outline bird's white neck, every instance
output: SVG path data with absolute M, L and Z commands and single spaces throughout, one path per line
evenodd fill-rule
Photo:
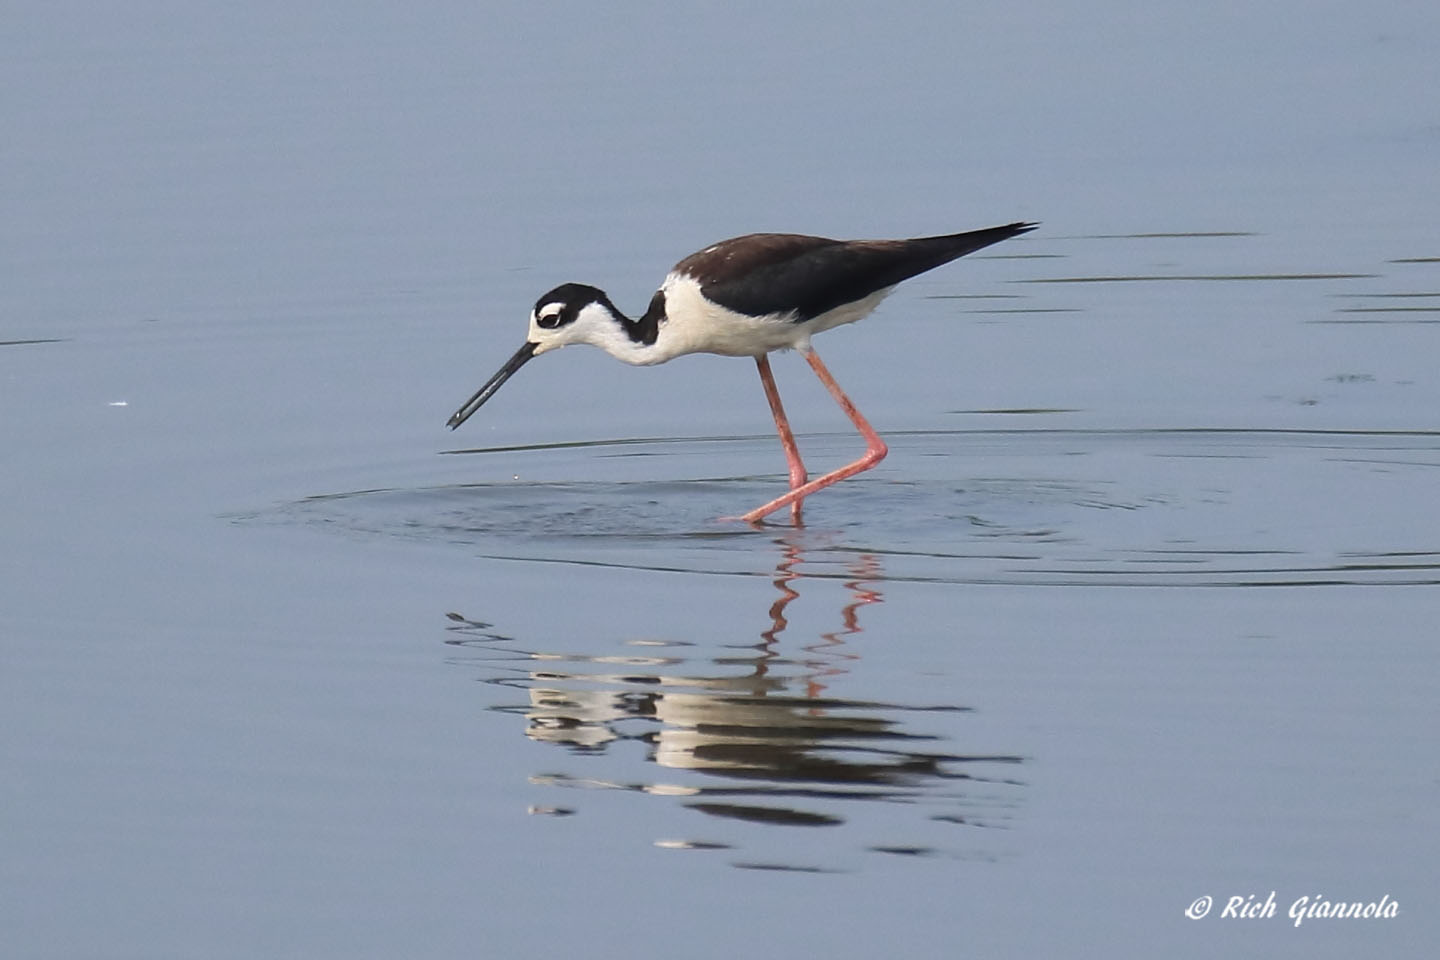
M 688 353 L 708 353 L 729 356 L 759 356 L 771 351 L 789 349 L 807 350 L 812 332 L 856 320 L 873 310 L 888 288 L 807 323 L 796 323 L 793 312 L 753 316 L 732 311 L 706 298 L 695 278 L 674 272 L 668 276 L 645 313 L 636 321 L 623 316 L 607 300 L 587 302 L 575 315 L 574 320 L 554 328 L 542 328 L 532 316 L 530 338 L 539 354 L 572 343 L 585 343 L 599 347 L 617 359 L 633 365 L 653 365 Z

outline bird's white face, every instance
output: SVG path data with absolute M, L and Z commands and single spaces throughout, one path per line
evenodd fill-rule
M 604 347 L 610 342 L 624 336 L 618 321 L 606 306 L 592 300 L 577 301 L 572 299 L 542 302 L 531 312 L 527 340 L 534 344 L 537 355 L 574 343 L 584 343 Z
M 531 312 L 526 341 L 536 345 L 536 353 L 544 352 L 564 345 L 562 334 L 564 329 L 560 321 L 566 304 L 556 302 L 543 305 Z
M 527 336 L 527 340 L 536 345 L 536 354 L 543 353 L 577 341 L 574 335 L 579 312 L 575 305 L 565 301 L 555 301 L 537 305 L 530 315 Z

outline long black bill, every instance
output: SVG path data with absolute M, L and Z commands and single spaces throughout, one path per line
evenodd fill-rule
M 448 419 L 447 424 L 451 429 L 457 428 L 474 413 L 516 372 L 535 355 L 538 344 L 526 342 L 467 402 Z

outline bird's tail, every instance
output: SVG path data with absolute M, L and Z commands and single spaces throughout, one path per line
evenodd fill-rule
M 1037 227 L 1038 223 L 1017 222 L 1005 225 L 948 235 L 912 239 L 904 242 L 907 246 L 912 245 L 917 248 L 932 248 L 934 261 L 917 272 L 922 272 L 983 248 L 1033 230 Z

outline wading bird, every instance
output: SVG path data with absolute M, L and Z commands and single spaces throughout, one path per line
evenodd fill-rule
M 885 456 L 888 448 L 835 381 L 810 344 L 814 334 L 867 317 L 898 283 L 980 249 L 1034 229 L 1035 224 L 1019 223 L 949 235 L 899 240 L 838 240 L 793 234 L 751 234 L 716 243 L 680 261 L 669 273 L 641 317 L 632 320 L 620 312 L 600 288 L 572 282 L 556 287 L 538 300 L 530 316 L 527 341 L 447 422 L 455 429 L 484 404 L 504 382 L 533 357 L 573 343 L 588 343 L 632 365 L 653 365 L 693 352 L 754 358 L 789 466 L 789 492 L 739 517 L 752 524 L 789 505 L 793 522 L 799 525 L 804 497 L 873 466 Z M 798 350 L 864 438 L 867 450 L 859 460 L 809 480 L 773 378 L 767 354 L 782 349 Z

